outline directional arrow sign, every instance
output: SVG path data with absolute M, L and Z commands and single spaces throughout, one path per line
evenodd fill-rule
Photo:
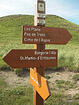
M 22 40 L 23 44 L 37 44 L 41 43 L 48 44 L 64 44 L 68 43 L 68 42 L 72 37 L 68 31 L 66 29 L 62 28 L 52 28 L 48 27 L 50 28 L 46 27 L 32 26 L 23 26 L 23 36 Z
M 30 71 L 30 82 L 31 84 L 34 88 L 39 94 L 43 99 L 44 100 L 46 100 L 50 95 L 49 86 L 48 88 L 47 80 L 39 74 L 37 73 L 31 68 Z
M 57 52 L 58 54 L 57 50 L 44 50 L 40 52 L 41 51 L 33 50 L 11 50 L 3 59 L 5 62 L 13 68 L 24 68 L 37 67 L 41 67 L 39 66 L 44 67 L 56 67 L 57 65 Z

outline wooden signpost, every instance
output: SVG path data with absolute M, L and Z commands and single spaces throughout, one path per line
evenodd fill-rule
M 13 68 L 30 68 L 30 82 L 32 85 L 34 89 L 33 90 L 33 104 L 36 105 L 44 105 L 44 100 L 46 100 L 50 95 L 50 91 L 48 87 L 47 81 L 44 77 L 44 71 L 46 67 L 55 67 L 57 66 L 58 56 L 58 51 L 56 50 L 45 50 L 45 44 L 64 44 L 68 43 L 68 41 L 72 38 L 70 34 L 66 29 L 62 28 L 52 28 L 45 27 L 45 1 L 43 0 L 37 0 L 35 15 L 34 20 L 34 25 L 36 26 L 23 26 L 23 33 L 22 40 L 23 44 L 34 44 L 34 49 L 32 50 L 15 50 L 11 50 L 3 59 L 5 62 Z
M 37 0 L 36 9 L 35 7 L 35 12 L 34 25 L 37 26 L 44 27 L 45 25 L 45 1 L 43 0 Z M 44 100 L 43 99 L 35 89 L 34 87 L 33 92 L 33 105 L 44 105 Z M 40 67 L 38 68 L 34 68 L 33 70 L 38 73 L 43 77 L 44 77 L 44 72 L 45 68 L 44 67 Z M 45 44 L 43 44 L 39 43 L 39 44 L 34 45 L 34 49 L 38 49 L 36 50 L 41 51 L 45 49 Z M 39 18 L 39 16 L 40 16 L 40 17 Z

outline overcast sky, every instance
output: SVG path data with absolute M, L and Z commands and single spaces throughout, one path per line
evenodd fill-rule
M 46 2 L 46 14 L 48 14 L 57 15 L 62 17 L 77 24 L 79 24 L 79 0 L 45 0 Z M 34 7 L 35 9 L 34 5 L 37 0 L 0 0 L 0 17 L 9 15 L 20 14 L 27 14 L 34 15 Z

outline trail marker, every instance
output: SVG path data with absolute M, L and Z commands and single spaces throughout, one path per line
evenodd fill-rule
M 37 2 L 37 13 L 45 13 L 45 2 L 41 0 Z
M 36 26 L 23 26 L 23 35 L 22 40 L 23 44 L 35 44 L 34 46 L 34 50 L 11 50 L 3 59 L 5 62 L 13 68 L 24 68 L 35 67 L 33 68 L 34 69 L 30 68 L 30 81 L 33 87 L 34 87 L 33 94 L 33 104 L 36 105 L 44 105 L 44 100 L 45 100 L 50 96 L 50 92 L 47 84 L 47 80 L 45 80 L 44 75 L 45 66 L 46 67 L 56 67 L 57 65 L 57 59 L 58 51 L 56 50 L 45 50 L 45 44 L 67 44 L 70 39 L 71 39 L 71 35 L 70 34 L 66 29 L 62 28 L 52 28 L 45 27 L 45 1 L 43 0 L 37 0 L 35 15 L 34 20 L 34 25 Z
M 36 72 L 31 68 L 30 71 L 30 82 L 31 84 L 34 88 L 40 95 L 43 99 L 44 100 L 46 100 L 50 95 L 50 91 L 48 86 L 47 81 L 46 79 Z

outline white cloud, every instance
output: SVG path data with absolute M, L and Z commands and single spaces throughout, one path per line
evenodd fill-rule
M 33 14 L 34 12 L 34 5 L 36 0 L 0 0 L 0 16 L 2 16 L 14 14 Z

